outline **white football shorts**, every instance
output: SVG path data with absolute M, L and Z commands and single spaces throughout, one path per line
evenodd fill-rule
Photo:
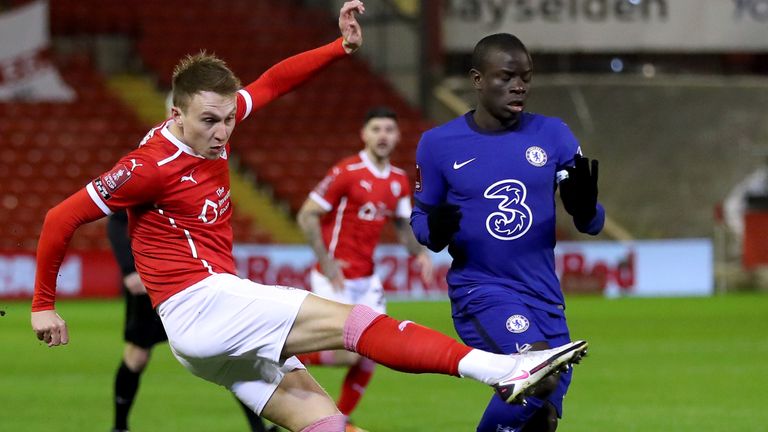
M 313 294 L 338 302 L 348 304 L 359 304 L 367 306 L 379 313 L 386 313 L 386 300 L 384 296 L 384 291 L 382 283 L 379 277 L 375 274 L 367 277 L 352 279 L 345 279 L 345 285 L 343 291 L 335 291 L 329 279 L 316 269 L 312 269 L 310 276 L 310 285 Z
M 280 383 L 285 374 L 293 370 L 305 368 L 296 357 L 281 360 L 280 355 L 300 307 L 309 292 L 303 290 L 280 286 L 263 285 L 229 274 L 215 274 L 172 296 L 157 308 L 167 334 L 171 350 L 180 363 L 197 376 L 230 389 L 240 400 L 259 414 Z

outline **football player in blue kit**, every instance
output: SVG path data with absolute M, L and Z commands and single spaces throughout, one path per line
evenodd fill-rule
M 485 36 L 474 48 L 470 78 L 477 95 L 477 108 L 464 115 L 424 133 L 417 149 L 416 205 L 411 216 L 411 224 L 418 240 L 435 252 L 447 247 L 453 259 L 447 278 L 455 328 L 465 344 L 500 354 L 558 346 L 571 341 L 566 323 L 564 299 L 555 270 L 555 191 L 559 188 L 564 207 L 580 232 L 597 235 L 604 225 L 605 211 L 597 201 L 598 164 L 583 157 L 577 139 L 561 120 L 524 111 L 533 70 L 529 51 L 517 37 L 507 33 Z M 525 403 L 508 405 L 497 395 L 493 396 L 477 428 L 477 432 L 518 431 L 554 431 L 562 414 L 562 401 L 571 380 L 571 369 L 549 377 Z

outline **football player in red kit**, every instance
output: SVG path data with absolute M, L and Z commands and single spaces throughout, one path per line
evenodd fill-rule
M 374 272 L 373 254 L 384 226 L 389 220 L 394 223 L 400 241 L 416 260 L 424 281 L 431 279 L 432 263 L 426 249 L 417 242 L 409 226 L 411 210 L 411 192 L 406 172 L 390 164 L 390 156 L 401 138 L 396 113 L 387 107 L 376 107 L 367 112 L 360 135 L 365 147 L 358 154 L 345 158 L 332 167 L 326 176 L 310 194 L 299 212 L 297 219 L 319 262 L 310 275 L 312 293 L 343 303 L 365 305 L 380 313 L 387 311 L 382 282 Z M 359 402 L 373 374 L 375 363 L 368 359 L 347 351 L 324 351 L 298 356 L 304 364 L 312 364 L 350 367 L 345 377 L 337 404 L 341 412 L 348 418 Z M 346 431 L 364 431 L 350 424 Z
M 354 14 L 364 12 L 362 1 L 352 0 L 342 6 L 338 23 L 343 37 L 327 45 L 293 56 L 275 65 L 244 89 L 222 60 L 205 53 L 183 59 L 173 74 L 173 106 L 171 118 L 149 131 L 138 147 L 117 162 L 114 167 L 47 212 L 38 244 L 35 289 L 30 323 L 38 339 L 53 347 L 69 342 L 68 326 L 55 310 L 56 279 L 71 236 L 79 226 L 126 208 L 136 268 L 167 333 L 170 348 L 179 362 L 195 375 L 227 388 L 258 414 L 294 432 L 343 432 L 346 420 L 331 399 L 296 358 L 296 354 L 333 349 L 348 349 L 396 370 L 417 373 L 429 372 L 465 377 L 493 386 L 507 401 L 516 402 L 544 378 L 578 359 L 586 350 L 586 341 L 577 341 L 549 350 L 503 355 L 470 348 L 449 337 L 409 321 L 400 322 L 363 305 L 353 306 L 327 300 L 303 290 L 257 284 L 237 276 L 232 252 L 231 206 L 227 158 L 231 155 L 228 142 L 235 125 L 260 108 L 310 78 L 322 68 L 356 50 L 362 42 L 362 32 Z

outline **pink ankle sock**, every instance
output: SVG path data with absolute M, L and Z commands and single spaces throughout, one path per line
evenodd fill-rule
M 299 432 L 344 432 L 346 425 L 346 417 L 340 413 L 335 415 L 323 418 L 311 424 Z

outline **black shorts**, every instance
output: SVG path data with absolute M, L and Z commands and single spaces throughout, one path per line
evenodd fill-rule
M 124 334 L 124 340 L 142 348 L 148 349 L 158 343 L 167 341 L 167 336 L 161 321 L 159 317 L 152 306 L 148 295 L 144 294 L 140 295 L 135 295 L 125 292 L 126 306 L 126 310 Z

